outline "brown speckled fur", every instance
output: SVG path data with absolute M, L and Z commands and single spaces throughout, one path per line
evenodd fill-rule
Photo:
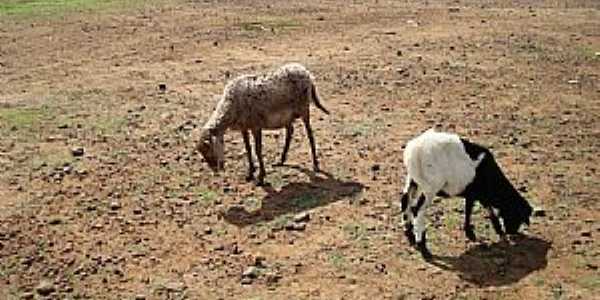
M 260 75 L 242 75 L 232 80 L 226 85 L 222 97 L 213 113 L 202 129 L 200 140 L 198 147 L 210 167 L 214 170 L 222 169 L 223 163 L 222 147 L 217 147 L 218 142 L 223 136 L 227 129 L 241 130 L 248 154 L 249 168 L 248 180 L 253 179 L 254 168 L 249 141 L 248 132 L 253 134 L 255 141 L 255 151 L 259 161 L 260 170 L 257 183 L 262 185 L 265 173 L 262 155 L 261 134 L 261 129 L 275 129 L 286 128 L 286 141 L 280 164 L 285 163 L 293 129 L 292 122 L 299 118 L 303 120 L 311 146 L 314 170 L 318 172 L 319 168 L 309 116 L 309 104 L 312 102 L 325 113 L 330 113 L 320 104 L 311 73 L 303 65 L 292 63 L 283 66 L 271 73 Z

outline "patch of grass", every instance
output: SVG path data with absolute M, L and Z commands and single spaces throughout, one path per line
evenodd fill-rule
M 377 132 L 381 129 L 385 127 L 383 120 L 379 119 L 374 119 L 376 120 L 370 121 L 358 122 L 350 124 L 344 124 L 341 130 L 343 136 L 348 137 L 356 137 L 360 136 L 364 137 L 372 135 Z
M 301 23 L 295 20 L 289 19 L 267 18 L 263 20 L 252 21 L 248 22 L 241 22 L 234 25 L 244 31 L 256 31 L 279 30 L 283 30 L 293 28 L 301 27 L 302 25 Z
M 286 224 L 292 220 L 292 217 L 288 214 L 284 214 L 286 215 L 281 215 L 276 218 L 272 221 L 271 220 L 270 227 L 273 228 L 283 228 Z
M 53 118 L 53 110 L 46 106 L 39 107 L 24 107 L 0 108 L 0 134 L 11 136 L 14 135 L 21 141 L 32 139 L 39 138 L 39 129 Z
M 318 206 L 320 199 L 321 198 L 316 195 L 310 194 L 305 194 L 292 199 L 291 200 L 291 204 L 295 207 L 302 210 L 312 208 Z
M 195 190 L 194 193 L 199 195 L 202 202 L 206 204 L 212 204 L 217 197 L 218 196 L 217 193 L 211 190 L 203 188 L 198 189 L 200 190 Z
M 112 135 L 118 133 L 127 125 L 127 121 L 125 118 L 117 116 L 99 116 L 96 120 L 92 121 L 91 127 L 93 131 L 100 135 Z
M 330 254 L 329 253 L 328 259 L 331 264 L 337 269 L 344 269 L 346 264 L 346 259 L 342 253 L 335 251 Z
M 588 289 L 592 291 L 600 291 L 600 276 L 596 274 L 591 274 L 589 275 L 584 276 L 580 277 L 577 281 L 577 284 L 582 287 Z
M 66 164 L 74 165 L 74 160 L 67 149 L 61 146 L 60 148 L 54 147 L 42 147 L 39 152 L 35 153 L 31 159 L 30 164 L 32 169 L 39 169 L 43 166 L 46 166 L 52 168 L 60 167 Z
M 94 11 L 104 9 L 128 6 L 134 5 L 136 1 L 128 0 L 116 1 L 118 0 L 8 0 L 0 2 L 0 16 L 30 17 L 49 16 L 60 16 L 68 12 L 77 11 Z
M 576 51 L 577 55 L 585 60 L 600 60 L 600 56 L 597 56 L 596 53 L 600 51 L 600 50 L 595 50 L 589 47 L 584 46 L 576 47 Z
M 347 223 L 349 224 L 345 224 L 342 228 L 345 233 L 353 240 L 359 240 L 363 239 L 366 235 L 366 228 L 363 224 L 355 223 Z
M 245 198 L 243 202 L 244 207 L 249 211 L 255 211 L 261 208 L 261 201 L 258 199 L 254 197 L 248 197 L 250 198 Z
M 542 287 L 546 285 L 546 280 L 545 282 L 544 278 L 537 278 L 533 280 L 533 285 L 535 285 L 537 287 Z

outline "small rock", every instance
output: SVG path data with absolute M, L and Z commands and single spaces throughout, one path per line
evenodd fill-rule
M 598 266 L 594 264 L 590 263 L 589 262 L 586 266 L 588 269 L 593 270 L 598 270 Z
M 218 245 L 214 247 L 213 250 L 216 251 L 223 251 L 225 249 L 224 245 Z
M 57 225 L 62 223 L 62 219 L 59 218 L 59 217 L 55 217 L 51 219 L 48 222 L 48 224 L 53 225 Z
M 173 282 L 168 282 L 164 287 L 168 290 L 166 291 L 177 292 L 181 292 L 187 288 L 183 282 L 179 282 L 175 281 Z
M 146 298 L 147 297 L 143 294 L 140 294 L 136 295 L 134 299 L 137 300 L 145 300 Z
M 266 260 L 267 259 L 263 256 L 257 255 L 254 259 L 254 266 L 259 267 L 264 267 L 264 263 Z
M 142 214 L 143 212 L 141 208 L 134 208 L 133 210 L 133 214 L 138 215 Z
M 574 85 L 579 84 L 579 81 L 577 80 L 570 80 L 569 79 L 568 84 L 573 84 Z
M 63 124 L 60 124 L 56 127 L 59 129 L 65 129 L 69 127 L 69 124 L 65 123 L 61 123 Z
M 456 13 L 460 11 L 460 8 L 456 7 L 451 7 L 447 10 L 451 13 Z
M 380 170 L 381 168 L 382 167 L 378 164 L 374 164 L 371 168 L 371 171 L 375 172 Z
M 536 217 L 545 217 L 546 215 L 546 211 L 544 209 L 540 208 L 535 208 L 533 212 L 533 216 Z
M 208 235 L 212 233 L 212 228 L 208 226 L 204 228 L 204 234 Z
M 110 206 L 111 211 L 112 210 L 119 210 L 121 208 L 121 204 L 120 203 L 116 201 L 112 201 L 109 206 Z
M 243 277 L 241 281 L 241 284 L 244 285 L 248 285 L 252 284 L 253 280 L 252 278 L 247 277 Z
M 585 231 L 581 233 L 581 236 L 584 237 L 590 237 L 592 236 L 592 232 L 590 231 Z
M 75 147 L 71 149 L 71 154 L 75 157 L 79 157 L 83 156 L 85 151 L 83 147 Z
M 275 273 L 271 272 L 265 274 L 265 277 L 267 284 L 273 284 L 278 282 L 278 281 L 283 277 Z
M 41 295 L 44 296 L 45 296 L 49 295 L 55 291 L 55 287 L 53 283 L 49 281 L 45 280 L 42 280 L 38 285 L 36 288 L 36 292 Z
M 21 299 L 33 299 L 34 297 L 34 293 L 28 292 L 26 292 L 21 295 Z
M 293 219 L 293 221 L 298 223 L 302 222 L 306 222 L 310 220 L 310 214 L 307 212 L 303 212 L 296 214 Z
M 231 246 L 230 250 L 231 254 L 237 255 L 242 253 L 242 250 L 238 247 L 237 243 L 233 243 Z
M 68 165 L 66 166 L 64 166 L 62 170 L 64 173 L 69 174 L 72 172 L 73 168 L 72 166 Z
M 306 226 L 306 223 L 299 223 L 293 222 L 289 222 L 285 225 L 285 229 L 289 231 L 301 231 L 305 230 Z
M 166 84 L 162 83 L 158 85 L 158 88 L 160 92 L 165 92 L 167 88 Z
M 600 52 L 595 52 L 595 56 L 598 57 L 600 57 Z
M 250 266 L 242 273 L 242 277 L 245 278 L 257 278 L 259 273 L 259 272 L 258 268 L 254 266 Z

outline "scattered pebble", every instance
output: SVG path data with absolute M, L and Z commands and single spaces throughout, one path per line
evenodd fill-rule
M 42 280 L 38 285 L 36 288 L 36 292 L 41 295 L 44 296 L 50 295 L 50 294 L 54 292 L 56 288 L 55 287 L 53 283 L 47 280 Z
M 241 276 L 244 278 L 257 278 L 259 273 L 259 269 L 258 268 L 254 266 L 251 266 L 245 269 Z
M 241 281 L 241 284 L 244 285 L 248 285 L 252 284 L 253 280 L 252 278 L 247 277 L 243 277 Z
M 310 220 L 310 214 L 307 212 L 303 212 L 296 214 L 293 219 L 294 222 L 298 223 L 302 222 L 306 222 Z
M 285 225 L 285 229 L 289 231 L 301 231 L 305 230 L 306 226 L 306 223 L 299 223 L 293 222 L 289 222 Z
M 533 215 L 535 217 L 545 217 L 546 215 L 546 210 L 545 210 L 541 208 L 534 208 Z
M 208 235 L 212 233 L 212 228 L 208 226 L 204 228 L 204 234 Z
M 139 294 L 135 296 L 135 300 L 145 300 L 146 298 L 147 297 L 143 294 Z
M 71 154 L 75 157 L 79 157 L 83 156 L 85 151 L 83 147 L 75 147 L 71 149 Z
M 121 204 L 117 201 L 112 201 L 110 204 L 110 209 L 113 210 L 119 210 L 121 208 Z
M 53 225 L 58 225 L 62 223 L 62 219 L 58 217 L 54 217 L 48 221 L 48 224 Z

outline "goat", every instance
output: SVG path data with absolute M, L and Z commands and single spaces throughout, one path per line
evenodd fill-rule
M 286 128 L 286 134 L 284 147 L 279 165 L 283 165 L 286 160 L 293 132 L 293 121 L 300 118 L 303 122 L 310 143 L 314 172 L 320 171 L 316 150 L 315 141 L 310 123 L 309 110 L 309 105 L 312 101 L 324 114 L 330 114 L 321 104 L 317 93 L 312 74 L 303 66 L 297 63 L 290 63 L 283 66 L 271 73 L 260 75 L 242 75 L 232 80 L 227 84 L 214 112 L 201 130 L 200 139 L 197 148 L 213 171 L 217 172 L 224 169 L 224 148 L 223 135 L 228 128 L 241 131 L 248 159 L 248 174 L 245 180 L 250 181 L 254 179 L 255 167 L 253 161 L 250 143 L 249 132 L 254 136 L 255 150 L 259 165 L 259 172 L 256 185 L 264 185 L 265 171 L 262 153 L 262 130 Z
M 415 245 L 423 257 L 427 260 L 432 258 L 431 252 L 427 249 L 424 214 L 426 209 L 431 203 L 435 196 L 449 197 L 458 196 L 465 198 L 465 213 L 464 228 L 467 238 L 472 241 L 476 241 L 476 237 L 471 224 L 471 215 L 475 200 L 479 200 L 482 205 L 487 208 L 495 232 L 502 237 L 505 233 L 496 214 L 495 209 L 499 213 L 507 234 L 516 234 L 523 223 L 529 225 L 532 208 L 513 186 L 506 177 L 496 162 L 491 152 L 487 148 L 469 141 L 454 134 L 439 132 L 430 129 L 419 136 L 409 141 L 404 152 L 403 158 L 407 173 L 404 190 L 400 201 L 405 227 L 405 234 L 411 245 Z

